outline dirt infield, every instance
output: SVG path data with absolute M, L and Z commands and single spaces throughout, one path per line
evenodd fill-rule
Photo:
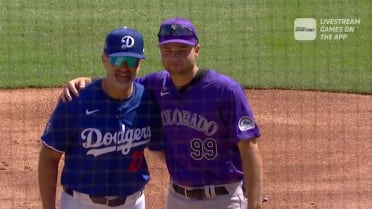
M 247 93 L 252 107 L 263 134 L 260 141 L 260 146 L 264 161 L 264 191 L 269 199 L 264 208 L 280 209 L 289 208 L 355 209 L 372 208 L 372 95 L 361 95 L 282 90 L 248 90 Z M 56 103 L 60 89 L 25 89 L 23 90 L 0 90 L 0 97 L 0 138 L 1 142 L 0 151 L 0 209 L 41 209 L 38 193 L 37 176 L 37 161 L 40 144 L 39 139 L 48 118 Z M 164 165 L 149 157 L 149 162 L 152 174 L 152 180 L 146 190 L 147 209 L 161 209 L 164 204 L 167 185 L 168 175 Z

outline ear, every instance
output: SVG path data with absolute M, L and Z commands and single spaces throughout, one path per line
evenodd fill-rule
M 140 71 L 141 67 L 141 66 L 143 59 L 140 59 L 138 65 L 137 69 L 137 73 Z
M 103 53 L 101 56 L 101 60 L 103 64 L 105 64 L 109 62 L 109 57 Z
M 194 48 L 195 52 L 195 56 L 198 57 L 200 50 L 200 44 L 197 44 Z

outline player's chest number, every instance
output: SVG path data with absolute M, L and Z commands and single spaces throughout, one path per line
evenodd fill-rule
M 201 159 L 213 160 L 217 155 L 217 144 L 215 140 L 211 138 L 208 138 L 204 140 L 203 140 L 195 138 L 191 141 L 190 147 L 191 145 L 191 157 L 196 160 L 203 160 Z
M 135 172 L 141 169 L 143 164 L 144 157 L 143 156 L 143 152 L 141 151 L 135 151 L 132 156 L 132 159 L 129 167 L 129 171 L 131 172 Z

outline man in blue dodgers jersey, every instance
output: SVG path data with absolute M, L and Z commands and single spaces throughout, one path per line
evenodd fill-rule
M 109 33 L 106 38 L 104 49 L 101 59 L 106 72 L 106 77 L 95 81 L 86 87 L 78 98 L 73 98 L 70 103 L 58 103 L 50 119 L 42 136 L 42 147 L 40 152 L 38 174 L 40 191 L 43 209 L 55 209 L 58 166 L 62 153 L 66 154 L 61 179 L 63 190 L 61 194 L 60 209 L 101 209 L 111 207 L 122 209 L 145 209 L 145 203 L 143 191 L 149 180 L 149 173 L 144 156 L 144 149 L 150 144 L 151 149 L 160 149 L 161 125 L 160 110 L 153 101 L 151 95 L 142 85 L 133 82 L 140 68 L 141 63 L 144 58 L 144 44 L 142 34 L 135 30 L 126 27 L 116 29 Z
M 262 207 L 262 161 L 257 142 L 257 138 L 261 135 L 248 102 L 241 86 L 234 80 L 211 69 L 200 69 L 196 64 L 196 60 L 199 54 L 200 46 L 196 30 L 192 22 L 184 18 L 176 17 L 163 21 L 160 27 L 158 35 L 160 52 L 164 70 L 147 75 L 137 80 L 152 92 L 161 109 L 164 135 L 165 154 L 167 166 L 171 178 L 166 209 L 203 209 L 207 208 L 222 209 L 230 208 L 235 209 L 256 209 Z M 84 86 L 86 82 L 91 82 L 90 78 L 82 77 L 69 81 L 60 98 L 64 101 L 69 100 L 70 91 L 78 96 L 77 88 Z

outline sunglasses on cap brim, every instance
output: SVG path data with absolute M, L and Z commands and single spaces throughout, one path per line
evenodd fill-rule
M 186 36 L 191 36 L 196 38 L 195 34 L 192 29 L 189 28 L 181 25 L 175 24 L 171 24 L 173 25 L 167 25 L 161 26 L 161 27 L 158 33 L 158 37 L 169 37 Z
M 138 67 L 140 59 L 133 57 L 124 56 L 121 56 L 117 57 L 110 57 L 110 64 L 111 64 L 115 66 L 120 67 L 123 63 L 125 60 L 126 65 L 130 68 Z

